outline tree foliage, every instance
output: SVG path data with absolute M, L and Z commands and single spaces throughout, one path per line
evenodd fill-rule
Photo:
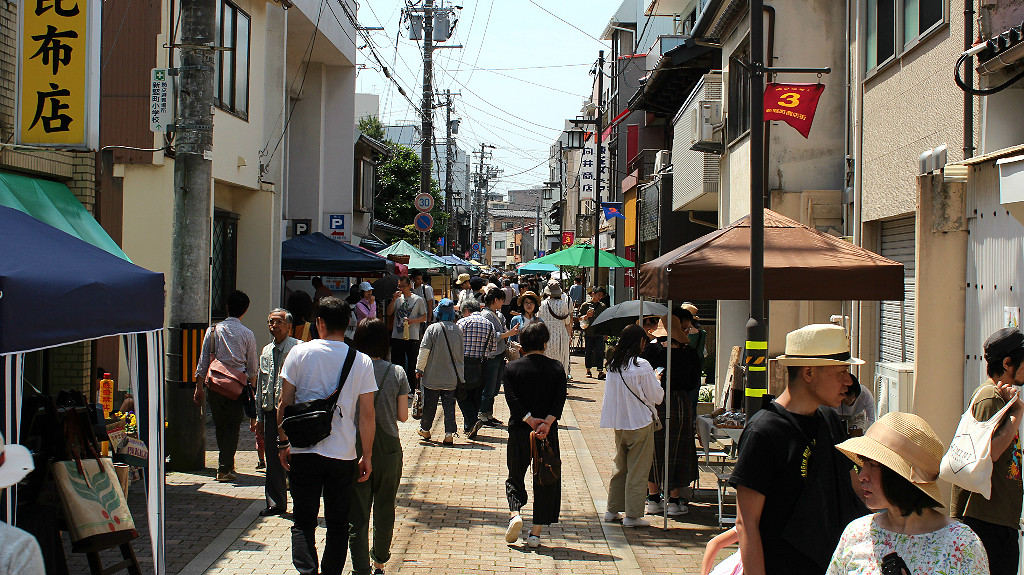
M 374 218 L 404 229 L 406 237 L 395 237 L 419 246 L 419 233 L 412 226 L 415 216 L 419 213 L 414 204 L 414 197 L 420 193 L 420 174 L 421 164 L 420 157 L 414 150 L 385 139 L 386 133 L 379 119 L 375 117 L 365 117 L 359 120 L 359 130 L 369 137 L 385 142 L 392 151 L 392 156 L 378 166 L 378 183 L 374 204 Z M 435 207 L 430 213 L 434 219 L 434 226 L 430 233 L 429 244 L 431 251 L 437 251 L 437 240 L 443 236 L 449 217 L 444 211 L 444 196 L 436 180 L 431 179 L 431 191 L 435 201 Z

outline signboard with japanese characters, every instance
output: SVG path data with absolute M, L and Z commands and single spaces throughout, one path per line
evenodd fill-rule
M 824 84 L 790 84 L 768 83 L 765 89 L 764 98 L 764 121 L 771 121 L 780 120 L 789 124 L 799 132 L 803 137 L 808 138 L 813 121 L 818 101 L 824 89 Z
M 99 91 L 99 10 L 102 4 L 97 0 L 29 0 L 19 8 L 20 39 L 18 62 L 19 78 L 17 139 L 19 143 L 64 148 L 96 149 L 98 145 Z
M 170 78 L 169 80 L 166 68 L 153 68 L 151 74 L 150 97 L 150 130 L 156 133 L 162 133 L 166 132 L 171 121 L 171 101 L 169 93 Z
M 597 177 L 599 171 L 602 177 L 601 182 L 602 195 L 607 195 L 610 183 L 608 165 L 608 152 L 607 141 L 602 141 L 602 151 L 601 166 L 598 168 L 596 139 L 593 132 L 582 150 L 579 174 L 579 187 L 580 199 L 593 201 L 596 197 Z
M 351 214 L 332 213 L 334 214 L 324 214 L 324 234 L 330 238 L 340 242 L 348 242 L 350 239 L 350 231 L 346 224 L 351 218 Z

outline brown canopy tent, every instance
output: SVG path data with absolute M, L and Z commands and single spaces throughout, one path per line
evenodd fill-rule
M 819 232 L 765 208 L 764 217 L 764 274 L 765 298 L 769 300 L 881 300 L 900 301 L 904 299 L 904 266 L 834 236 Z M 750 235 L 750 217 L 746 216 L 725 228 L 710 233 L 641 266 L 640 271 L 640 296 L 665 300 L 695 299 L 740 300 L 749 299 Z

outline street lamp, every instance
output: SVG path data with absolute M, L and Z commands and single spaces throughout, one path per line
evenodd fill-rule
M 584 149 L 586 142 L 586 138 L 587 132 L 575 124 L 581 120 L 568 120 L 574 123 L 574 128 L 565 131 L 567 138 L 566 148 L 571 149 Z

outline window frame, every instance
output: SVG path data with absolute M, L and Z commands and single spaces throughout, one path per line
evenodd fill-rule
M 505 250 L 506 248 L 506 240 L 495 240 L 494 243 L 493 249 L 496 250 Z
M 867 53 L 868 47 L 868 37 L 872 24 L 868 19 L 868 13 L 869 3 L 874 1 L 877 6 L 877 0 L 865 0 L 861 14 L 865 21 L 864 41 L 864 47 L 861 51 L 865 64 L 864 81 L 869 80 L 923 44 L 940 31 L 948 27 L 950 22 L 949 5 L 949 0 L 937 0 L 941 3 L 939 20 L 935 22 L 909 39 L 906 38 L 906 12 L 907 0 L 892 0 L 894 5 L 893 32 L 894 43 L 893 54 L 882 61 L 875 63 L 873 67 L 868 67 Z M 918 0 L 919 5 L 930 0 Z
M 222 229 L 226 235 L 222 240 L 225 244 L 225 248 L 222 252 L 224 259 L 217 258 L 215 254 L 211 253 L 211 317 L 216 320 L 221 320 L 227 317 L 226 302 L 227 296 L 237 287 L 239 214 L 219 208 L 215 208 L 212 234 L 216 235 Z M 213 289 L 218 281 L 218 274 L 221 285 L 221 294 L 215 294 Z M 217 238 L 212 238 L 215 243 Z
M 230 0 L 220 0 L 216 16 L 217 36 L 220 47 L 230 47 L 232 56 L 231 83 L 234 98 L 231 105 L 226 104 L 224 93 L 225 76 L 223 72 L 226 51 L 222 50 L 218 51 L 215 60 L 216 76 L 214 82 L 214 99 L 216 107 L 247 122 L 251 96 L 251 80 L 252 16 L 236 3 Z M 241 16 L 247 21 L 247 32 L 245 56 L 245 76 L 244 99 L 239 100 L 238 73 L 238 21 Z M 233 37 L 229 45 L 224 39 L 225 20 L 229 10 L 233 11 L 234 16 L 232 30 Z M 244 108 L 239 107 L 239 103 L 244 104 Z
M 750 107 L 750 78 L 745 66 L 749 66 L 750 58 L 750 51 L 749 38 L 746 38 L 732 53 L 729 58 L 729 73 L 726 98 L 728 107 L 726 121 L 726 135 L 727 145 L 731 146 L 749 135 L 751 126 Z M 745 119 L 745 126 L 741 121 Z

